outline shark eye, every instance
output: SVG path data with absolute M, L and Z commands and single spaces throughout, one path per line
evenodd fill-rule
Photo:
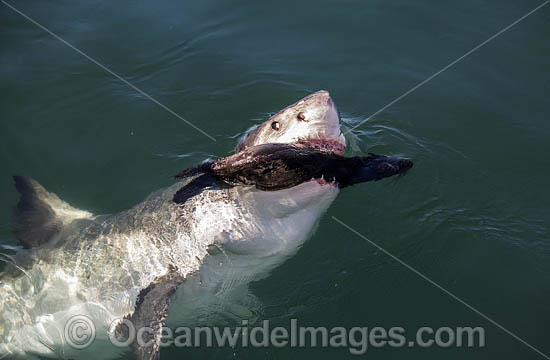
M 298 112 L 297 119 L 301 121 L 306 121 L 305 114 L 303 112 L 300 112 L 299 114 Z
M 275 121 L 274 120 L 271 124 L 272 129 L 277 130 L 277 132 L 280 128 L 280 126 L 279 122 Z

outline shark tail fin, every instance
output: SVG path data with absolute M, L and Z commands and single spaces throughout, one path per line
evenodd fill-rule
M 20 194 L 20 200 L 15 210 L 16 224 L 15 234 L 25 248 L 33 248 L 44 244 L 52 238 L 61 230 L 63 226 L 77 219 L 88 218 L 93 216 L 91 213 L 74 208 L 62 200 L 56 195 L 49 192 L 35 180 L 28 177 L 20 176 L 14 176 L 15 187 Z

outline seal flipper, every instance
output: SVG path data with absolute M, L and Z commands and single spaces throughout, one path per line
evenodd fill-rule
M 77 219 L 92 217 L 91 213 L 74 208 L 62 200 L 56 195 L 49 192 L 35 180 L 28 177 L 20 176 L 13 176 L 15 186 L 21 196 L 18 204 L 15 210 L 16 221 L 17 227 L 15 233 L 17 237 L 25 248 L 30 248 L 40 246 L 47 242 L 59 232 L 63 226 Z
M 211 168 L 214 163 L 215 162 L 210 160 L 203 163 L 199 165 L 183 170 L 174 176 L 174 178 L 182 178 L 194 176 L 198 174 L 202 174 L 211 173 Z
M 162 337 L 162 329 L 165 323 L 167 312 L 171 297 L 181 283 L 186 279 L 175 271 L 170 271 L 169 273 L 159 278 L 153 282 L 146 288 L 141 291 L 136 301 L 136 309 L 132 315 L 127 318 L 136 330 L 144 328 L 149 328 L 141 336 L 141 341 L 133 341 L 132 346 L 138 360 L 155 360 L 159 359 L 160 344 Z M 116 335 L 121 335 L 127 339 L 129 334 L 129 329 L 122 323 L 116 328 Z
M 174 194 L 173 201 L 178 204 L 182 204 L 192 197 L 199 194 L 207 188 L 216 185 L 216 180 L 210 173 L 205 173 L 197 177 L 187 184 L 180 189 Z

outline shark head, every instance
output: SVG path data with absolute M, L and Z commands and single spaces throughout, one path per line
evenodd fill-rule
M 319 145 L 341 155 L 345 149 L 345 139 L 340 129 L 340 121 L 336 107 L 328 91 L 322 90 L 312 94 L 285 108 L 272 116 L 258 127 L 249 133 L 240 141 L 235 149 L 236 153 L 253 146 L 272 143 L 288 143 L 305 142 L 314 146 Z

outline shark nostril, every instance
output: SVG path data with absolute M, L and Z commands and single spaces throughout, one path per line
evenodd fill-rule
M 299 112 L 301 113 L 298 113 L 297 118 L 298 120 L 302 121 L 306 121 L 306 118 L 304 113 L 303 112 Z

